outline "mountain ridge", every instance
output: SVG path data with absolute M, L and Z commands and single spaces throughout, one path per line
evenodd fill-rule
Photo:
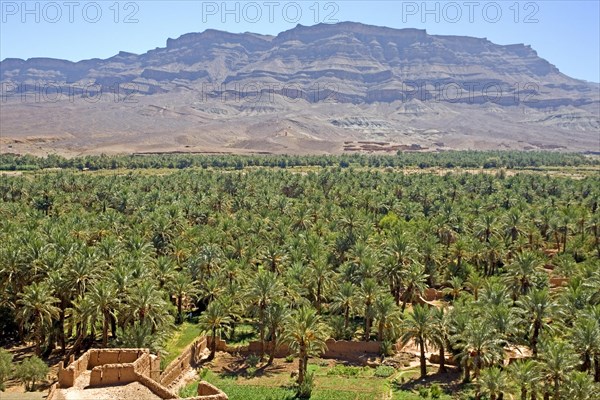
M 429 34 L 424 30 L 410 28 L 398 29 L 348 22 L 299 26 L 274 36 L 251 33 L 232 33 L 210 29 L 166 39 L 166 45 L 140 54 L 120 52 L 110 58 L 73 61 L 46 58 L 6 59 L 0 62 L 0 76 L 5 101 L 3 131 L 10 130 L 12 141 L 36 135 L 55 138 L 50 144 L 76 151 L 95 151 L 110 144 L 128 151 L 137 138 L 154 148 L 166 143 L 166 148 L 236 151 L 313 152 L 315 147 L 324 152 L 349 151 L 343 143 L 365 138 L 403 145 L 418 144 L 425 149 L 480 148 L 552 148 L 578 150 L 595 149 L 600 122 L 600 85 L 569 77 L 526 44 L 497 45 L 485 38 Z M 45 118 L 61 104 L 67 111 L 58 128 L 45 124 L 25 124 L 17 118 L 28 114 Z M 45 99 L 49 87 L 60 101 L 28 103 L 29 98 Z M 113 126 L 116 118 L 127 126 L 126 134 Z M 182 146 L 173 146 L 172 136 L 180 133 Z M 99 102 L 89 102 L 90 94 L 103 94 Z M 93 116 L 94 130 L 82 127 Z M 84 140 L 91 134 L 104 140 Z M 128 105 L 121 98 L 137 100 Z M 119 146 L 122 137 L 130 138 Z

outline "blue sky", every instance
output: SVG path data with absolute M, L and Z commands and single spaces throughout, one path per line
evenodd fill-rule
M 107 58 L 122 50 L 137 53 L 164 46 L 167 38 L 175 38 L 188 32 L 200 32 L 209 28 L 235 32 L 253 32 L 267 34 L 275 34 L 292 28 L 298 24 L 311 25 L 319 22 L 352 21 L 398 28 L 410 27 L 424 29 L 433 34 L 459 35 L 485 37 L 497 44 L 525 43 L 532 46 L 540 56 L 554 64 L 563 72 L 576 78 L 600 82 L 600 1 L 503 1 L 469 0 L 447 1 L 296 1 L 266 0 L 233 2 L 213 1 L 116 1 L 59 0 L 15 1 L 0 0 L 0 59 L 11 58 L 49 57 L 76 60 L 92 58 Z

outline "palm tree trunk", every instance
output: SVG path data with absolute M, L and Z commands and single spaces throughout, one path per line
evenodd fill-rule
M 108 338 L 109 322 L 109 317 L 105 311 L 104 314 L 103 323 L 102 342 L 102 347 L 104 347 L 104 348 L 108 346 Z
M 596 354 L 594 357 L 594 369 L 595 367 L 594 376 L 594 381 L 596 382 L 600 382 L 600 354 Z
M 65 314 L 65 309 L 61 307 L 59 317 L 59 338 L 61 349 L 61 355 L 65 356 L 64 355 L 66 351 L 66 342 L 64 330 Z
M 260 344 L 260 353 L 261 361 L 264 354 L 264 346 L 265 336 L 264 315 L 264 310 L 262 306 L 261 306 L 259 314 L 259 318 Z
M 41 353 L 42 334 L 42 330 L 41 321 L 38 320 L 36 325 L 35 340 L 35 354 L 40 357 Z
M 210 360 L 214 359 L 216 352 L 216 339 L 217 341 L 216 334 L 216 329 L 214 326 L 212 329 L 212 334 L 211 351 L 208 359 Z
M 439 368 L 438 373 L 446 373 L 447 371 L 445 364 L 445 348 L 443 344 L 440 344 L 439 354 L 440 360 L 440 364 Z
M 383 318 L 379 323 L 378 329 L 377 340 L 380 342 L 384 341 L 383 340 L 383 335 L 385 327 L 385 321 Z
M 117 337 L 117 323 L 116 319 L 113 314 L 110 314 L 111 333 L 113 338 L 116 339 Z
M 540 324 L 536 321 L 534 323 L 534 330 L 531 341 L 532 353 L 534 358 L 537 358 L 538 354 L 537 344 L 539 335 L 540 328 Z
M 470 367 L 468 363 L 469 362 L 467 362 L 464 367 L 464 374 L 463 383 L 469 383 L 471 379 L 470 374 Z
M 348 329 L 349 321 L 349 312 L 350 308 L 348 307 L 345 308 L 344 319 L 344 330 L 346 330 Z
M 177 323 L 182 323 L 182 296 L 180 295 L 178 296 L 177 297 L 177 315 L 178 315 L 177 319 Z
M 297 381 L 299 385 L 303 383 L 305 376 L 306 365 L 305 364 L 305 359 L 304 355 L 305 351 L 304 345 L 300 347 L 299 356 L 299 362 L 298 377 L 298 381 Z
M 275 329 L 273 329 L 270 348 L 269 357 L 267 364 L 268 365 L 272 365 L 272 364 L 274 360 L 276 349 L 276 334 Z
M 365 326 L 364 339 L 365 341 L 369 341 L 370 336 L 370 332 L 371 324 L 370 318 L 368 315 L 369 311 L 367 310 L 365 314 Z
M 527 400 L 527 390 L 525 386 L 522 386 L 521 389 L 521 400 Z
M 422 337 L 419 338 L 420 356 L 420 368 L 421 378 L 425 378 L 427 376 L 426 361 L 424 345 L 424 341 Z

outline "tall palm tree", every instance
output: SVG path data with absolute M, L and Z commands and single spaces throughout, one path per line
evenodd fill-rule
M 344 317 L 344 330 L 348 330 L 350 316 L 355 307 L 356 299 L 356 293 L 355 286 L 350 282 L 344 282 L 333 294 L 332 298 L 331 307 L 333 311 L 342 313 Z
M 170 293 L 175 296 L 177 309 L 177 314 L 176 323 L 180 325 L 183 321 L 183 300 L 187 297 L 194 297 L 197 292 L 196 288 L 189 275 L 186 271 L 180 271 L 174 275 L 174 278 L 166 283 L 166 286 Z
M 373 305 L 378 294 L 380 290 L 375 280 L 371 278 L 364 280 L 360 288 L 359 295 L 364 307 L 364 317 L 365 321 L 364 334 L 364 341 L 370 341 L 371 326 L 374 315 Z
M 561 388 L 561 398 L 572 400 L 585 400 L 598 398 L 598 394 L 600 393 L 600 385 L 594 382 L 592 378 L 586 372 L 573 371 L 567 375 L 565 384 Z
M 453 336 L 454 347 L 460 351 L 457 357 L 465 367 L 465 381 L 469 381 L 468 371 L 470 366 L 473 366 L 474 377 L 478 379 L 480 370 L 484 367 L 502 359 L 503 355 L 502 345 L 502 341 L 498 334 L 489 322 L 480 317 L 468 322 L 465 330 Z
M 268 327 L 270 339 L 269 358 L 267 364 L 271 365 L 274 359 L 283 329 L 284 323 L 289 316 L 290 312 L 288 306 L 280 302 L 272 302 L 266 310 L 266 322 Z
M 103 347 L 107 347 L 108 343 L 108 333 L 111 316 L 118 302 L 116 295 L 116 289 L 112 282 L 106 280 L 102 280 L 93 285 L 87 296 L 97 314 L 103 317 L 102 344 Z
M 575 348 L 582 358 L 583 362 L 581 369 L 585 372 L 591 371 L 593 359 L 600 354 L 600 328 L 596 321 L 590 318 L 583 317 L 579 317 L 570 331 L 570 339 Z
M 251 303 L 251 309 L 254 314 L 258 316 L 260 340 L 261 346 L 261 357 L 264 353 L 264 348 L 266 328 L 266 310 L 269 305 L 275 299 L 279 298 L 283 290 L 283 286 L 276 274 L 270 271 L 260 270 L 250 284 L 247 295 Z
M 427 276 L 424 271 L 424 267 L 419 263 L 416 262 L 411 264 L 405 272 L 402 280 L 404 288 L 402 295 L 402 306 L 401 310 L 403 313 L 408 302 L 414 303 L 416 299 L 424 293 L 427 288 L 426 279 L 427 281 Z
M 431 310 L 428 307 L 420 305 L 416 305 L 410 313 L 407 319 L 403 321 L 401 326 L 402 332 L 401 339 L 403 344 L 406 345 L 410 340 L 414 340 L 419 347 L 420 351 L 420 368 L 421 378 L 427 377 L 426 360 L 425 352 L 427 344 L 432 341 L 433 335 Z
M 380 293 L 377 297 L 374 304 L 374 317 L 377 324 L 377 340 L 381 342 L 385 340 L 393 340 L 398 337 L 397 333 L 401 319 L 401 315 L 393 297 L 388 293 Z
M 515 384 L 520 396 L 520 400 L 527 400 L 528 393 L 531 393 L 533 399 L 537 388 L 536 387 L 541 378 L 541 372 L 539 364 L 535 361 L 528 359 L 524 360 L 520 360 L 511 364 L 508 368 L 509 375 L 514 384 Z
M 216 351 L 217 339 L 218 335 L 220 338 L 221 333 L 229 329 L 229 324 L 232 322 L 227 310 L 218 300 L 210 303 L 206 309 L 199 318 L 198 322 L 200 329 L 203 333 L 203 334 L 210 333 L 212 338 L 209 359 L 210 360 L 214 359 Z
M 542 362 L 542 368 L 544 376 L 549 383 L 553 386 L 553 400 L 561 400 L 560 393 L 561 385 L 566 379 L 569 372 L 576 366 L 577 360 L 573 347 L 567 342 L 556 339 L 551 340 L 551 341 L 544 343 L 541 356 Z
M 35 354 L 41 356 L 41 347 L 45 331 L 51 326 L 53 321 L 59 317 L 60 309 L 55 305 L 60 302 L 56 297 L 52 296 L 52 290 L 46 282 L 35 282 L 30 285 L 25 287 L 22 293 L 18 295 L 17 305 L 19 306 L 18 313 L 18 317 L 22 324 L 33 327 L 35 342 Z
M 515 298 L 528 292 L 533 285 L 532 281 L 542 264 L 542 263 L 538 256 L 535 253 L 528 251 L 517 254 L 512 263 L 508 265 L 506 276 L 507 282 L 513 289 L 514 295 Z
M 546 289 L 534 289 L 529 293 L 519 298 L 516 303 L 519 308 L 523 311 L 524 319 L 528 324 L 529 340 L 534 357 L 538 357 L 538 341 L 543 328 L 544 328 L 546 320 L 556 308 L 557 304 L 552 298 L 548 290 Z
M 283 340 L 299 358 L 298 380 L 298 384 L 303 384 L 307 370 L 309 357 L 321 354 L 326 348 L 326 341 L 329 335 L 327 326 L 322 322 L 321 318 L 312 307 L 302 306 L 288 317 L 285 327 Z
M 491 367 L 483 370 L 478 383 L 479 391 L 487 395 L 490 400 L 497 400 L 502 394 L 510 389 L 510 387 L 506 372 L 498 367 Z M 481 398 L 478 391 L 477 399 Z
M 445 352 L 449 339 L 450 326 L 449 315 L 446 309 L 441 307 L 432 309 L 432 340 L 439 352 L 440 364 L 438 372 L 443 373 L 447 372 L 445 364 Z

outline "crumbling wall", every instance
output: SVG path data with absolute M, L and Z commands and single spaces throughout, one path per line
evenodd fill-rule
M 55 383 L 51 385 L 48 395 L 46 396 L 46 400 L 57 400 L 57 391 L 59 383 L 57 382 L 55 382 Z
M 173 382 L 186 370 L 191 366 L 198 364 L 200 361 L 201 356 L 203 352 L 207 347 L 207 340 L 205 337 L 201 337 L 192 343 L 175 359 L 167 366 L 160 376 L 158 380 L 163 386 L 168 386 Z
M 198 396 L 185 399 L 188 400 L 228 400 L 228 396 L 223 392 L 219 389 L 213 385 L 205 381 L 201 381 L 198 385 L 198 389 L 197 390 Z
M 350 341 L 329 339 L 325 342 L 327 347 L 321 358 L 330 358 L 353 359 L 358 358 L 367 354 L 380 354 L 381 343 L 378 341 L 372 341 L 368 342 L 362 341 Z M 291 353 L 288 346 L 284 345 L 278 345 L 275 353 L 275 357 L 280 358 L 286 357 Z M 260 353 L 261 349 L 260 341 L 252 341 L 247 347 L 247 353 Z M 265 342 L 264 350 L 267 354 L 271 348 L 271 342 Z M 246 352 L 239 348 L 234 348 L 235 351 Z M 229 346 L 224 346 L 229 351 Z
M 146 376 L 136 373 L 136 380 L 140 383 L 145 386 L 153 393 L 159 397 L 163 399 L 178 399 L 179 397 L 178 395 L 172 392 L 168 389 L 159 383 L 153 380 Z
M 90 386 L 94 387 L 97 386 L 104 386 L 131 383 L 137 381 L 137 376 L 134 365 L 133 363 L 126 363 L 122 364 L 108 364 L 94 367 L 91 372 L 90 381 Z
M 132 363 L 140 358 L 144 354 L 149 354 L 148 349 L 91 349 L 89 352 L 89 356 L 88 369 L 93 369 L 94 367 L 109 364 L 117 364 Z
M 379 341 L 371 341 L 367 342 L 363 341 L 347 341 L 343 340 L 337 341 L 332 339 L 326 340 L 327 349 L 321 358 L 356 358 L 366 354 L 380 354 L 381 344 Z
M 443 292 L 434 288 L 428 288 L 424 291 L 423 296 L 423 298 L 427 301 L 431 302 L 432 301 L 440 300 L 444 299 L 445 296 Z
M 64 363 L 59 366 L 58 377 L 58 382 L 61 388 L 73 387 L 75 381 L 82 373 L 88 369 L 88 364 L 90 353 L 90 351 L 86 351 L 81 357 L 74 361 L 74 356 L 70 356 L 70 361 L 68 366 L 64 367 Z

